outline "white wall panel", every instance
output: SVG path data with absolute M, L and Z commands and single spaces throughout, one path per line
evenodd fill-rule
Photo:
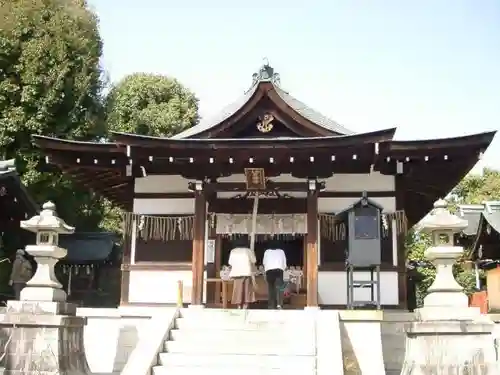
M 330 305 L 347 305 L 347 277 L 345 271 L 318 271 L 318 283 L 319 303 Z M 396 271 L 381 271 L 380 275 L 381 299 L 381 304 L 386 305 L 399 305 L 398 274 Z M 369 288 L 354 288 L 354 301 L 366 301 L 371 299 Z M 369 280 L 370 276 L 369 272 L 360 271 L 354 273 L 354 280 Z
M 194 198 L 134 198 L 133 211 L 135 214 L 150 215 L 171 215 L 194 214 Z
M 338 191 L 342 192 L 357 191 L 395 191 L 395 180 L 394 176 L 383 175 L 377 172 L 373 172 L 369 174 L 336 174 L 329 178 L 324 180 L 326 186 L 325 191 Z M 154 175 L 147 176 L 135 179 L 134 190 L 137 193 L 163 193 L 174 192 L 179 193 L 184 192 L 188 192 L 188 184 L 191 180 L 186 179 L 180 176 Z M 276 182 L 303 182 L 306 180 L 295 178 L 288 174 L 283 174 L 271 179 Z M 220 178 L 219 182 L 244 182 L 245 178 L 243 174 L 235 174 L 230 176 Z

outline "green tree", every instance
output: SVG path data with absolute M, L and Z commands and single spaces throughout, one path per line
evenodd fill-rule
M 60 216 L 80 230 L 95 230 L 102 219 L 104 211 L 101 200 L 54 169 L 47 170 L 42 162 L 43 158 L 31 139 L 33 134 L 46 135 L 74 139 L 95 139 L 104 133 L 103 117 L 101 68 L 99 64 L 102 48 L 96 16 L 87 9 L 85 0 L 0 0 L 0 18 L 2 22 L 0 33 L 0 158 L 16 158 L 17 167 L 30 192 L 39 204 L 50 199 L 56 203 Z
M 473 204 L 479 204 L 484 201 L 493 200 L 500 200 L 500 171 L 488 168 L 484 168 L 482 174 L 474 175 L 469 175 L 460 182 L 452 191 L 452 195 L 458 203 Z
M 198 100 L 193 93 L 175 79 L 156 74 L 136 73 L 126 77 L 111 88 L 106 100 L 106 115 L 107 125 L 109 130 L 153 136 L 171 136 L 195 125 L 198 120 Z

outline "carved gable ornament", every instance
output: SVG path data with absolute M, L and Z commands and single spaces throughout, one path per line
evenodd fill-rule
M 272 130 L 274 125 L 273 125 L 272 121 L 274 120 L 274 116 L 269 113 L 267 113 L 262 116 L 257 123 L 257 129 L 262 133 L 268 133 Z

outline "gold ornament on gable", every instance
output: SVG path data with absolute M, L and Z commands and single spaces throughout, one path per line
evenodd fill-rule
M 274 116 L 270 113 L 266 113 L 261 117 L 257 123 L 257 129 L 262 133 L 267 133 L 271 131 L 272 131 L 274 125 L 273 125 L 272 121 L 274 120 Z

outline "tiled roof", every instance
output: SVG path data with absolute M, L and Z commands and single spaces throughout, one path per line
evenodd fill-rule
M 320 113 L 309 107 L 305 104 L 292 96 L 288 93 L 275 85 L 275 89 L 278 94 L 285 102 L 289 106 L 303 117 L 312 122 L 324 128 L 333 132 L 339 133 L 341 135 L 352 135 L 356 133 L 346 128 L 335 121 L 325 116 Z
M 470 205 L 459 205 L 459 215 L 464 219 L 468 221 L 468 227 L 462 232 L 468 236 L 475 236 L 480 228 L 481 220 L 483 219 L 496 231 L 500 233 L 500 201 L 487 201 L 482 204 Z
M 14 199 L 21 203 L 20 207 L 23 211 L 26 218 L 39 212 L 39 207 L 30 195 L 24 185 L 21 181 L 15 167 L 15 162 L 14 158 L 9 160 L 0 160 L 0 179 L 5 187 L 9 190 L 9 194 Z M 1 215 L 9 215 L 12 213 L 6 212 L 2 212 Z
M 260 82 L 270 82 L 276 92 L 285 103 L 300 115 L 309 121 L 327 130 L 343 135 L 352 135 L 356 133 L 352 131 L 314 110 L 292 96 L 287 92 L 280 88 L 279 83 L 279 76 L 269 65 L 264 65 L 258 73 L 254 74 L 252 88 L 248 91 L 235 102 L 226 107 L 214 116 L 201 120 L 200 123 L 172 137 L 174 139 L 179 139 L 191 137 L 211 129 L 232 116 L 250 100 L 256 91 Z

